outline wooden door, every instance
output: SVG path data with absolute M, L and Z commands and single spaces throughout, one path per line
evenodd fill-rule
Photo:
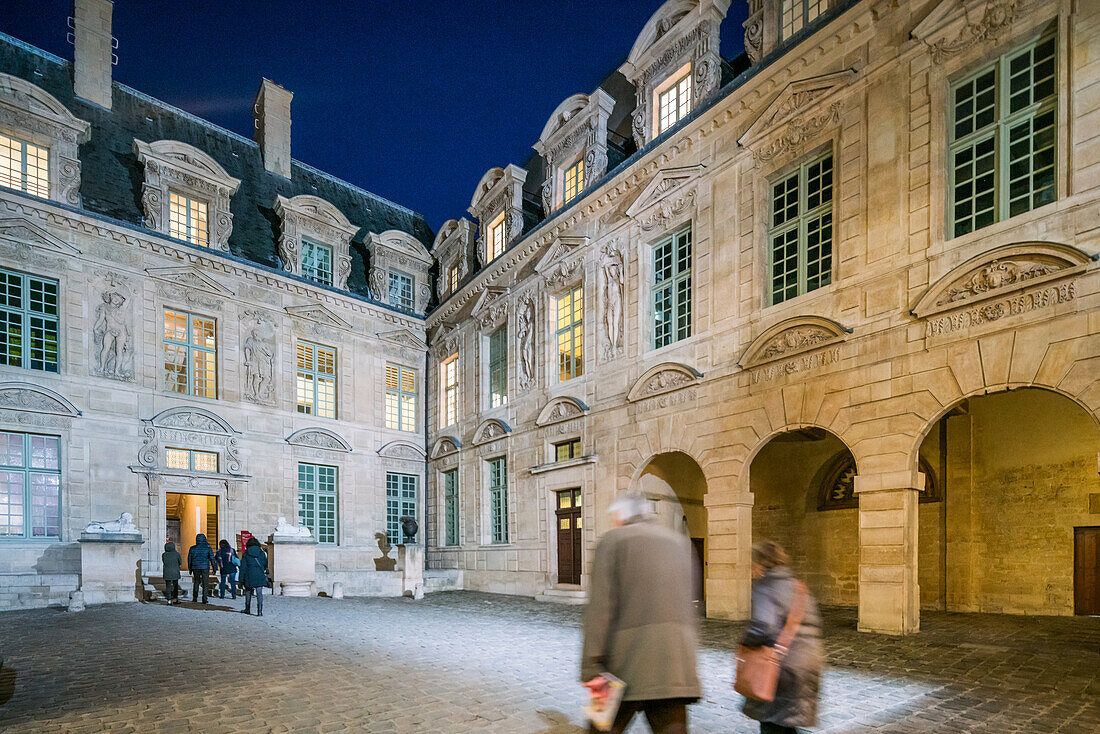
M 1100 615 L 1100 527 L 1075 527 L 1074 578 L 1075 615 Z
M 695 601 L 701 613 L 705 611 L 705 540 L 702 538 L 691 538 L 694 554 L 694 590 L 693 601 Z
M 556 512 L 558 557 L 558 584 L 580 584 L 581 568 L 581 532 L 582 528 L 581 509 L 582 501 L 580 488 L 557 491 L 557 508 Z

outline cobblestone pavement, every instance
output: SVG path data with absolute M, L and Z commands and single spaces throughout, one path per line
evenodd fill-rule
M 157 603 L 94 607 L 78 615 L 54 609 L 0 613 L 0 730 L 7 732 L 205 732 L 365 731 L 375 733 L 480 731 L 551 734 L 580 732 L 583 692 L 577 681 L 580 610 L 510 597 L 456 591 L 432 595 L 419 602 L 406 599 L 267 599 L 263 619 L 236 614 L 241 602 L 213 600 L 209 607 L 170 607 Z M 1100 619 L 925 613 L 920 635 L 897 638 L 857 634 L 853 610 L 825 610 L 825 631 L 829 665 L 824 682 L 820 732 L 1100 732 Z M 689 709 L 693 732 L 755 732 L 758 728 L 739 712 L 740 698 L 731 691 L 731 650 L 742 626 L 709 620 L 703 624 L 700 668 L 705 700 Z M 631 731 L 647 731 L 639 722 Z

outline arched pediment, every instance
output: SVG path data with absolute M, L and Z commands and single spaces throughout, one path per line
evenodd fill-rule
M 88 141 L 90 127 L 89 123 L 74 116 L 65 105 L 43 89 L 23 79 L 0 72 L 0 104 L 10 107 L 17 111 L 25 111 L 76 133 L 76 142 L 80 143 Z
M 462 445 L 461 441 L 456 437 L 449 435 L 445 435 L 437 439 L 431 451 L 431 458 L 435 459 L 459 452 Z
M 699 382 L 703 375 L 692 367 L 681 363 L 671 362 L 666 362 L 657 365 L 646 371 L 634 384 L 628 393 L 627 400 L 633 402 L 680 389 Z
M 318 427 L 311 427 L 299 430 L 293 433 L 285 439 L 288 444 L 313 448 L 317 448 L 350 453 L 353 449 L 347 441 L 333 431 Z
M 0 382 L 0 409 L 6 409 L 27 412 L 58 415 L 72 417 L 78 417 L 82 414 L 72 403 L 60 394 L 32 383 L 14 382 Z
M 359 228 L 348 220 L 339 208 L 322 198 L 313 195 L 303 194 L 288 199 L 281 196 L 277 197 L 276 209 L 282 208 L 287 211 L 310 217 L 325 224 L 344 230 L 350 230 L 353 236 Z
M 165 139 L 149 143 L 139 140 L 134 140 L 134 149 L 142 162 L 150 158 L 157 159 L 182 171 L 194 174 L 213 181 L 228 188 L 230 194 L 235 193 L 241 181 L 231 176 L 212 156 L 197 148 L 177 140 Z
M 1095 257 L 1070 245 L 1047 242 L 1025 242 L 997 247 L 972 258 L 953 268 L 930 286 L 913 307 L 912 314 L 919 318 L 1004 295 L 1076 274 L 1084 270 Z
M 750 343 L 739 362 L 740 367 L 746 368 L 788 357 L 834 343 L 842 340 L 852 331 L 834 321 L 820 316 L 803 315 L 787 319 L 778 323 L 767 329 Z
M 627 59 L 627 63 L 637 67 L 642 58 L 646 53 L 652 47 L 678 23 L 699 6 L 699 0 L 668 0 L 652 15 L 641 31 L 634 44 Z
M 457 219 L 449 219 L 440 228 L 433 243 L 432 249 L 435 250 L 443 243 L 458 229 L 459 223 Z
M 536 425 L 541 427 L 583 416 L 587 414 L 589 407 L 579 399 L 568 396 L 562 396 L 551 399 L 542 409 L 536 420 Z
M 425 451 L 420 446 L 408 441 L 396 440 L 383 445 L 377 452 L 379 456 L 390 458 L 420 461 L 424 460 L 426 457 Z
M 155 428 L 170 428 L 217 434 L 235 435 L 239 434 L 227 421 L 211 411 L 200 407 L 180 406 L 167 409 L 153 417 L 150 422 Z
M 381 245 L 425 263 L 430 264 L 432 259 L 428 251 L 419 240 L 406 232 L 395 230 L 389 230 L 379 234 L 371 233 L 371 239 L 374 245 Z
M 495 167 L 486 172 L 476 187 L 475 192 L 472 198 L 470 208 L 475 210 L 486 194 L 494 188 L 504 175 L 504 169 L 500 167 Z
M 477 429 L 474 433 L 473 445 L 478 445 L 490 442 L 504 437 L 511 432 L 511 428 L 504 422 L 498 419 L 491 418 L 484 421 Z
M 571 96 L 562 102 L 554 111 L 545 125 L 539 138 L 540 142 L 544 142 L 560 128 L 588 107 L 590 100 L 589 94 L 579 93 Z

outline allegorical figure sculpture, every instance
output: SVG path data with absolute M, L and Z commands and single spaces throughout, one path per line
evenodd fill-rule
M 125 533 L 137 533 L 138 531 L 133 521 L 133 517 L 131 513 L 123 512 L 117 520 L 107 521 L 95 521 L 87 524 L 84 529 L 84 533 L 116 534 Z
M 117 379 L 130 380 L 133 376 L 133 365 L 131 336 L 126 297 L 117 291 L 109 290 L 102 294 L 103 303 L 97 307 L 93 336 L 96 347 L 97 366 L 99 374 Z
M 270 402 L 273 390 L 275 350 L 273 325 L 265 321 L 259 321 L 245 340 L 243 348 L 246 376 L 246 398 L 252 402 L 263 403 Z
M 534 303 L 528 296 L 520 300 L 517 312 L 517 335 L 519 346 L 521 385 L 528 386 L 533 382 L 534 372 L 534 336 L 533 332 L 534 310 Z
M 621 341 L 623 314 L 624 266 L 622 252 L 610 245 L 604 245 L 600 262 L 600 283 L 603 296 L 603 322 L 606 336 L 605 355 L 608 360 L 617 356 L 621 348 Z

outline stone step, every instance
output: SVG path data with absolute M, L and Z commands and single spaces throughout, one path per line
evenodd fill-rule
M 536 601 L 572 605 L 581 605 L 585 604 L 587 599 L 586 592 L 580 589 L 569 589 L 554 588 L 541 591 L 534 597 Z

